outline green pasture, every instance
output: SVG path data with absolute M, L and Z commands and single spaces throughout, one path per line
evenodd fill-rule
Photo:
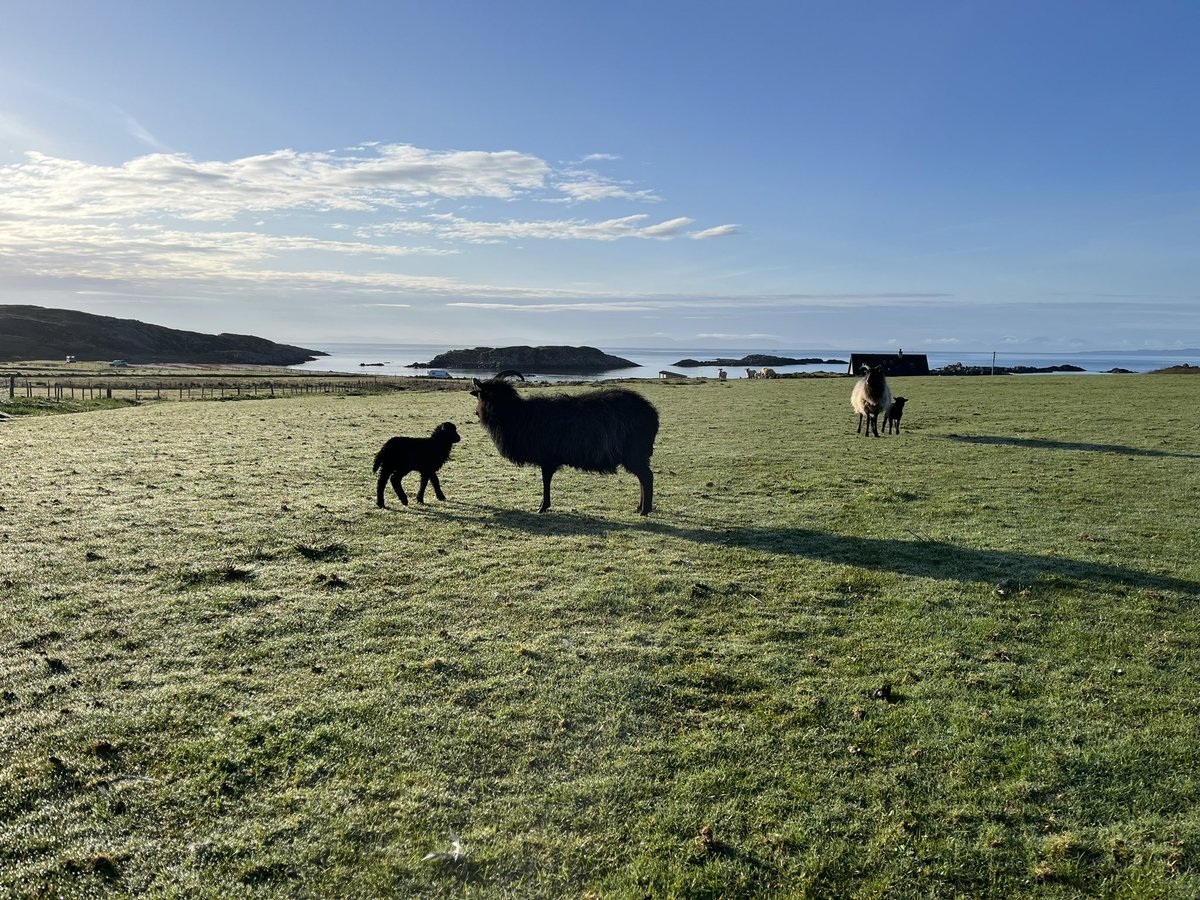
M 895 379 L 892 390 L 909 398 L 902 436 L 856 436 L 846 378 L 637 385 L 660 409 L 655 513 L 637 517 L 637 480 L 564 471 L 555 478 L 553 510 L 539 517 L 540 475 L 499 459 L 465 390 L 170 403 L 0 421 L 0 896 L 333 897 L 1194 897 L 1200 894 L 1200 475 L 1193 378 L 1165 376 Z M 425 434 L 447 419 L 464 435 L 441 476 L 448 502 L 376 510 L 370 460 L 387 436 Z

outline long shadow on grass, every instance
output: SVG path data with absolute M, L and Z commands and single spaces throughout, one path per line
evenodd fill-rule
M 467 502 L 461 505 L 478 512 L 463 515 L 440 506 L 434 513 L 441 517 L 544 536 L 602 536 L 611 532 L 642 533 L 703 544 L 789 556 L 906 575 L 952 581 L 1019 584 L 1050 576 L 1073 582 L 1109 586 L 1125 586 L 1200 595 L 1200 582 L 1141 571 L 1126 567 L 1026 553 L 972 548 L 935 540 L 901 540 L 850 536 L 795 527 L 741 527 L 702 523 L 683 525 L 652 519 L 630 523 L 571 512 L 540 514 Z
M 1189 459 L 1200 459 L 1200 454 L 1137 448 L 1121 445 L 1059 441 L 1008 436 L 986 436 L 944 435 L 946 439 L 965 443 L 985 445 L 1005 445 L 1033 449 L 1068 450 L 1102 453 L 1113 453 L 1131 456 L 1159 457 Z

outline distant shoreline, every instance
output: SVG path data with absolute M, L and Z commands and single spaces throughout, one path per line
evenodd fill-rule
M 738 359 L 756 355 L 801 359 L 848 359 L 848 355 L 832 354 L 825 348 L 799 346 L 765 353 L 754 347 L 669 346 L 652 348 L 611 344 L 602 349 L 633 362 L 633 366 L 593 376 L 595 380 L 657 379 L 660 371 L 678 368 L 694 377 L 718 377 L 718 368 L 727 368 L 727 379 L 746 378 L 745 367 L 729 364 L 683 368 L 675 364 L 688 357 L 699 361 Z M 362 343 L 323 341 L 313 343 L 330 355 L 319 360 L 294 367 L 302 371 L 338 371 L 357 374 L 412 375 L 411 363 L 430 361 L 436 354 L 455 348 L 449 344 Z M 1144 351 L 1113 352 L 1091 351 L 1075 353 L 1056 351 L 1007 352 L 997 354 L 996 369 L 1022 366 L 1040 369 L 1070 364 L 1084 368 L 1090 376 L 1121 369 L 1133 372 L 1146 372 L 1184 364 L 1200 365 L 1200 349 L 1190 355 L 1185 351 L 1164 351 L 1160 354 Z M 965 367 L 991 368 L 993 352 L 969 352 L 953 349 L 926 351 L 931 369 L 940 369 L 959 362 Z M 772 366 L 781 376 L 793 372 L 823 372 L 844 375 L 848 364 L 840 362 L 798 366 Z M 552 381 L 579 380 L 580 374 L 553 375 L 546 370 L 534 368 L 523 373 Z M 454 370 L 453 374 L 484 378 L 495 374 L 499 369 L 483 367 L 472 369 Z

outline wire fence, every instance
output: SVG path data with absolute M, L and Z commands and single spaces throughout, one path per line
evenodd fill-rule
M 73 378 L 9 376 L 0 388 L 0 399 L 39 398 L 54 400 L 82 399 L 191 400 L 276 397 L 315 394 L 354 394 L 383 392 L 396 389 L 396 385 L 376 379 L 341 379 L 319 380 L 308 378 L 298 378 L 279 380 L 237 379 L 181 379 L 168 377 L 106 378 Z

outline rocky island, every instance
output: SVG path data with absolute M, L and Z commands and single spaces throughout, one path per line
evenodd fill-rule
M 308 362 L 327 354 L 322 351 L 276 343 L 260 337 L 225 333 L 213 335 L 174 329 L 133 320 L 98 315 L 71 310 L 46 308 L 29 305 L 2 305 L 0 309 L 0 360 L 45 360 L 72 357 L 82 361 L 122 359 L 132 363 L 236 364 L 287 366 Z
M 511 346 L 498 348 L 484 347 L 442 352 L 426 363 L 412 363 L 408 368 L 432 368 L 496 372 L 506 369 L 514 369 L 525 373 L 580 374 L 605 372 L 618 369 L 635 368 L 638 364 L 629 360 L 607 354 L 593 347 L 553 346 Z
M 814 358 L 794 358 L 762 354 L 750 354 L 739 359 L 727 358 L 721 358 L 700 361 L 688 358 L 674 363 L 679 367 L 690 368 L 708 366 L 750 367 L 829 364 L 843 366 L 847 365 L 847 360 Z
M 965 365 L 959 361 L 931 371 L 931 375 L 949 375 L 953 376 L 966 375 L 1017 374 L 1041 374 L 1086 372 L 1087 370 L 1076 365 L 1068 364 L 1039 367 L 1021 365 L 1015 366 Z

